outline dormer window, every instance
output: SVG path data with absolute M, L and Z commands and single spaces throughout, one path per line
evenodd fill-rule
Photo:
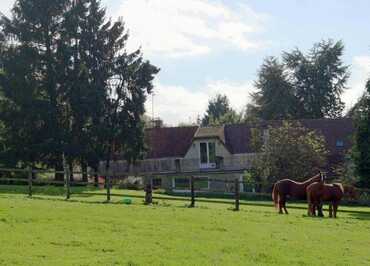
M 216 166 L 216 149 L 215 142 L 201 142 L 200 145 L 200 168 L 215 168 Z
M 344 147 L 344 141 L 340 139 L 337 139 L 336 142 L 336 146 L 337 148 L 341 148 Z

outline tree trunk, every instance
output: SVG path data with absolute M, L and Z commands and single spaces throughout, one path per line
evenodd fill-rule
M 32 180 L 35 180 L 36 178 L 37 177 L 35 172 L 32 172 Z M 31 169 L 36 169 L 35 163 L 32 163 L 31 165 Z
M 69 169 L 69 171 L 70 177 L 69 175 L 70 182 L 73 182 L 74 180 L 73 168 L 73 164 L 71 161 L 68 165 Z

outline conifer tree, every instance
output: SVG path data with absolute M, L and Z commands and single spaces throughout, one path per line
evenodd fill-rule
M 152 81 L 159 69 L 144 60 L 141 51 L 127 52 L 126 45 L 128 34 L 121 20 L 114 22 L 106 19 L 105 9 L 100 6 L 99 0 L 17 0 L 14 6 L 11 18 L 2 17 L 1 24 L 3 36 L 1 46 L 2 70 L 0 74 L 0 88 L 3 95 L 0 104 L 3 112 L 1 118 L 6 132 L 4 141 L 7 153 L 14 153 L 16 160 L 31 162 L 39 161 L 58 170 L 62 168 L 62 155 L 65 155 L 71 169 L 76 162 L 85 169 L 88 165 L 97 171 L 100 160 L 107 159 L 107 165 L 116 151 L 130 161 L 138 158 L 144 149 L 142 118 L 146 96 L 152 89 Z
M 366 93 L 364 96 L 364 106 L 361 113 L 359 115 L 357 121 L 357 129 L 355 137 L 355 143 L 354 150 L 353 154 L 356 167 L 356 172 L 360 178 L 360 185 L 366 187 L 370 188 L 370 79 L 366 85 Z
M 269 57 L 264 62 L 258 73 L 258 78 L 255 84 L 257 90 L 252 96 L 254 103 L 255 101 L 257 114 L 261 119 L 268 120 L 278 120 L 295 118 L 298 116 L 297 112 L 298 102 L 295 96 L 293 87 L 288 78 L 284 65 L 279 63 L 277 58 Z

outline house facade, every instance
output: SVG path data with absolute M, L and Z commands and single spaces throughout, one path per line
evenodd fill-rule
M 196 190 L 218 192 L 230 192 L 234 190 L 232 182 L 218 182 L 222 180 L 242 180 L 244 171 L 251 168 L 253 159 L 257 156 L 252 146 L 252 130 L 258 128 L 262 134 L 264 142 L 268 139 L 268 128 L 281 125 L 283 121 L 267 121 L 254 125 L 242 124 L 228 125 L 217 127 L 188 127 L 154 128 L 146 130 L 145 136 L 148 149 L 145 159 L 128 168 L 126 162 L 118 160 L 113 165 L 115 171 L 122 172 L 127 171 L 131 174 L 141 175 L 152 182 L 154 186 L 173 191 L 188 191 L 190 186 L 190 176 L 194 176 L 196 180 Z M 343 161 L 345 153 L 351 146 L 351 140 L 354 129 L 352 119 L 313 119 L 299 121 L 304 127 L 316 131 L 324 136 L 329 154 L 329 165 L 334 165 Z M 241 186 L 240 190 L 244 192 L 245 188 Z

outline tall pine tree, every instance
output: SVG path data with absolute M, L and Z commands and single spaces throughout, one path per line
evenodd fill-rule
M 236 113 L 230 106 L 229 100 L 227 96 L 221 94 L 217 94 L 215 97 L 210 100 L 209 101 L 206 113 L 202 119 L 201 125 L 204 126 L 208 126 L 218 124 L 218 121 L 221 121 L 223 117 L 227 116 L 229 114 L 231 118 L 235 114 L 236 116 Z M 225 122 L 227 121 L 222 121 Z
M 251 95 L 256 105 L 255 110 L 260 118 L 266 120 L 279 120 L 296 118 L 298 115 L 297 110 L 298 102 L 295 96 L 292 84 L 289 81 L 284 65 L 280 64 L 277 58 L 273 57 L 266 58 L 258 73 L 258 78 L 255 84 L 257 91 Z
M 60 95 L 61 87 L 57 82 L 57 62 L 56 58 L 57 42 L 63 19 L 63 14 L 67 6 L 67 0 L 57 0 L 53 1 L 43 0 L 35 1 L 17 0 L 12 10 L 12 19 L 2 17 L 1 21 L 5 42 L 2 50 L 3 68 L 0 79 L 0 85 L 4 97 L 1 103 L 2 113 L 5 130 L 6 151 L 14 155 L 18 161 L 32 164 L 41 160 L 54 167 L 59 171 L 62 167 L 62 160 L 64 127 L 61 118 L 62 106 Z
M 19 0 L 14 5 L 12 19 L 3 17 L 1 21 L 5 41 L 1 50 L 4 61 L 0 79 L 0 87 L 4 96 L 1 105 L 5 130 L 9 135 L 4 134 L 7 151 L 25 155 L 25 148 L 33 152 L 34 159 L 57 169 L 62 168 L 62 155 L 64 154 L 71 168 L 78 162 L 85 170 L 88 164 L 96 170 L 101 159 L 112 160 L 115 151 L 129 160 L 137 159 L 144 150 L 142 117 L 146 95 L 152 91 L 152 80 L 159 69 L 143 59 L 140 49 L 131 53 L 126 51 L 127 34 L 122 21 L 112 22 L 105 17 L 105 11 L 98 0 Z M 22 117 L 23 121 L 18 121 L 16 117 Z

